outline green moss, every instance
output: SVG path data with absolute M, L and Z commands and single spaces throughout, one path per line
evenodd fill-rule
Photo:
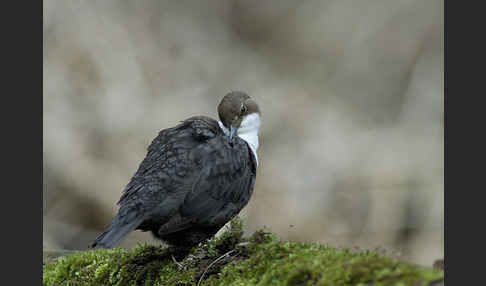
M 248 238 L 243 238 L 242 223 L 238 218 L 231 222 L 229 230 L 206 244 L 192 249 L 188 255 L 179 253 L 176 249 L 144 245 L 140 245 L 130 251 L 118 248 L 109 250 L 101 249 L 72 253 L 43 265 L 43 285 L 195 285 L 199 282 L 203 285 L 395 285 L 427 285 L 432 281 L 443 278 L 442 271 L 397 261 L 372 251 L 353 252 L 347 249 L 339 249 L 320 244 L 280 241 L 274 234 L 258 231 Z M 178 265 L 172 260 L 172 255 L 178 259 L 185 257 Z

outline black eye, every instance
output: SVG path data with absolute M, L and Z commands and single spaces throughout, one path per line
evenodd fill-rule
M 241 108 L 241 113 L 246 113 L 247 111 L 247 107 L 244 105 L 242 105 Z

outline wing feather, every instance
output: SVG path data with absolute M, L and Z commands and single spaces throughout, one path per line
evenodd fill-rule
M 161 224 L 170 219 L 177 211 L 184 200 L 185 195 L 189 192 L 194 174 L 198 172 L 197 163 L 192 151 L 199 146 L 206 140 L 216 135 L 219 129 L 216 120 L 204 117 L 193 117 L 172 128 L 162 130 L 149 146 L 147 155 L 140 165 L 137 171 L 126 186 L 118 203 L 120 207 L 117 214 L 113 219 L 106 231 L 97 238 L 93 246 L 98 244 L 107 247 L 113 246 L 129 232 L 140 227 L 150 226 L 153 222 Z
M 184 218 L 192 218 L 195 223 L 199 225 L 205 225 L 224 224 L 232 217 L 238 213 L 248 202 L 251 196 L 253 190 L 255 179 L 255 168 L 249 168 L 254 162 L 247 144 L 242 140 L 238 138 L 232 147 L 224 137 L 216 137 L 206 144 L 203 152 L 207 155 L 202 165 L 202 170 L 193 185 L 191 190 L 186 197 L 181 208 L 181 216 Z

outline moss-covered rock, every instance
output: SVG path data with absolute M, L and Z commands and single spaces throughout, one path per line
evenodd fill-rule
M 339 249 L 314 243 L 280 241 L 275 235 L 259 230 L 248 238 L 244 238 L 240 219 L 234 219 L 228 231 L 204 245 L 191 249 L 189 253 L 172 248 L 167 248 L 145 245 L 140 245 L 131 250 L 119 249 L 101 249 L 77 252 L 45 262 L 43 268 L 43 285 L 50 285 L 265 285 L 430 285 L 443 279 L 443 271 L 424 267 L 398 261 L 371 251 L 354 252 L 347 249 Z

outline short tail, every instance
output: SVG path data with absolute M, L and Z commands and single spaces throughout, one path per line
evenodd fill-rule
M 107 229 L 103 233 L 99 235 L 91 245 L 91 248 L 98 246 L 105 248 L 111 248 L 115 245 L 130 232 L 137 228 L 142 222 L 144 218 L 133 219 L 123 223 L 117 215 L 112 221 Z

